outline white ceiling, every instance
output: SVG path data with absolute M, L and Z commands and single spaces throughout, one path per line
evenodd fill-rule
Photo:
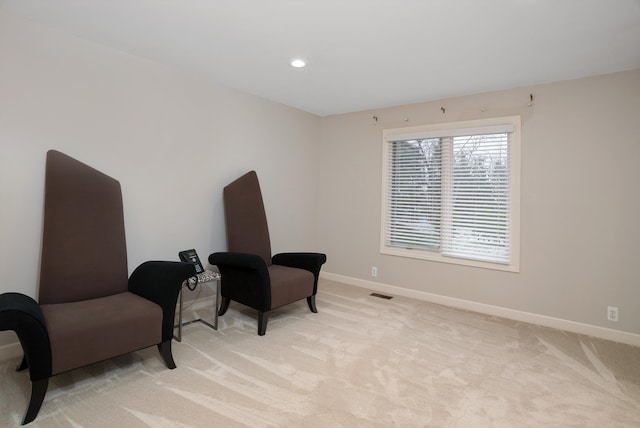
M 207 76 L 218 83 L 322 116 L 432 100 L 640 68 L 640 0 L 0 0 L 0 9 L 129 53 Z M 294 57 L 303 57 L 310 63 L 306 69 L 293 69 L 288 62 Z

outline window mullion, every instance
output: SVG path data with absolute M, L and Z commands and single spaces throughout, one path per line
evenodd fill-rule
M 446 255 L 451 249 L 451 245 L 453 214 L 453 160 L 453 140 L 451 137 L 441 138 L 442 161 L 441 164 L 441 184 L 442 188 L 441 223 L 441 252 Z

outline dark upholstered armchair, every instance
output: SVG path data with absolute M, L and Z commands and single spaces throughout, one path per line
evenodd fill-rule
M 24 357 L 18 371 L 28 368 L 33 391 L 23 424 L 31 422 L 37 415 L 45 397 L 50 377 L 77 368 L 156 345 L 167 367 L 175 368 L 171 350 L 176 302 L 183 281 L 196 273 L 194 266 L 188 263 L 152 261 L 141 264 L 128 279 L 123 209 L 120 182 L 60 152 L 50 150 L 47 154 L 45 189 L 44 222 L 39 294 L 39 302 L 20 293 L 5 293 L 0 296 L 0 330 L 15 330 L 23 349 Z
M 287 304 L 306 298 L 311 312 L 317 313 L 315 301 L 318 279 L 321 267 L 326 261 L 326 255 L 318 253 L 281 253 L 272 257 L 269 233 L 263 201 L 256 171 L 251 171 L 224 188 L 223 194 L 228 247 L 229 252 L 217 252 L 209 256 L 209 263 L 218 267 L 221 275 L 221 306 L 218 315 L 223 315 L 227 310 L 231 300 L 241 303 L 258 311 L 258 335 L 265 335 L 269 311 Z

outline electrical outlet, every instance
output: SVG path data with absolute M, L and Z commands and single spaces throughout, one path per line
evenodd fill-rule
M 377 277 L 377 267 L 373 266 L 372 268 L 371 266 L 371 276 L 373 277 Z
M 607 318 L 609 321 L 618 322 L 619 318 L 619 312 L 617 307 L 609 306 L 607 308 Z

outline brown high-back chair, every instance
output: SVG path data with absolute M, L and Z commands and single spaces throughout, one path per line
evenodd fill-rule
M 224 188 L 223 194 L 228 247 L 228 252 L 217 252 L 209 256 L 209 263 L 218 267 L 221 275 L 221 306 L 218 315 L 223 315 L 227 310 L 231 300 L 241 303 L 258 311 L 258 335 L 265 335 L 269 311 L 287 304 L 306 298 L 311 312 L 317 312 L 315 298 L 320 268 L 326 261 L 326 255 L 319 253 L 281 253 L 272 257 L 269 233 L 265 211 L 257 175 L 255 171 L 250 171 Z
M 31 399 L 23 424 L 30 422 L 37 416 L 45 396 L 49 377 L 83 366 L 156 345 L 168 368 L 176 368 L 171 351 L 176 301 L 183 281 L 196 273 L 193 264 L 174 262 L 144 262 L 128 277 L 123 209 L 120 182 L 62 153 L 52 150 L 47 153 L 45 188 L 44 221 L 39 296 L 39 303 L 21 293 L 5 293 L 0 296 L 0 330 L 15 330 L 22 345 L 25 356 L 18 370 L 29 368 L 32 385 Z

